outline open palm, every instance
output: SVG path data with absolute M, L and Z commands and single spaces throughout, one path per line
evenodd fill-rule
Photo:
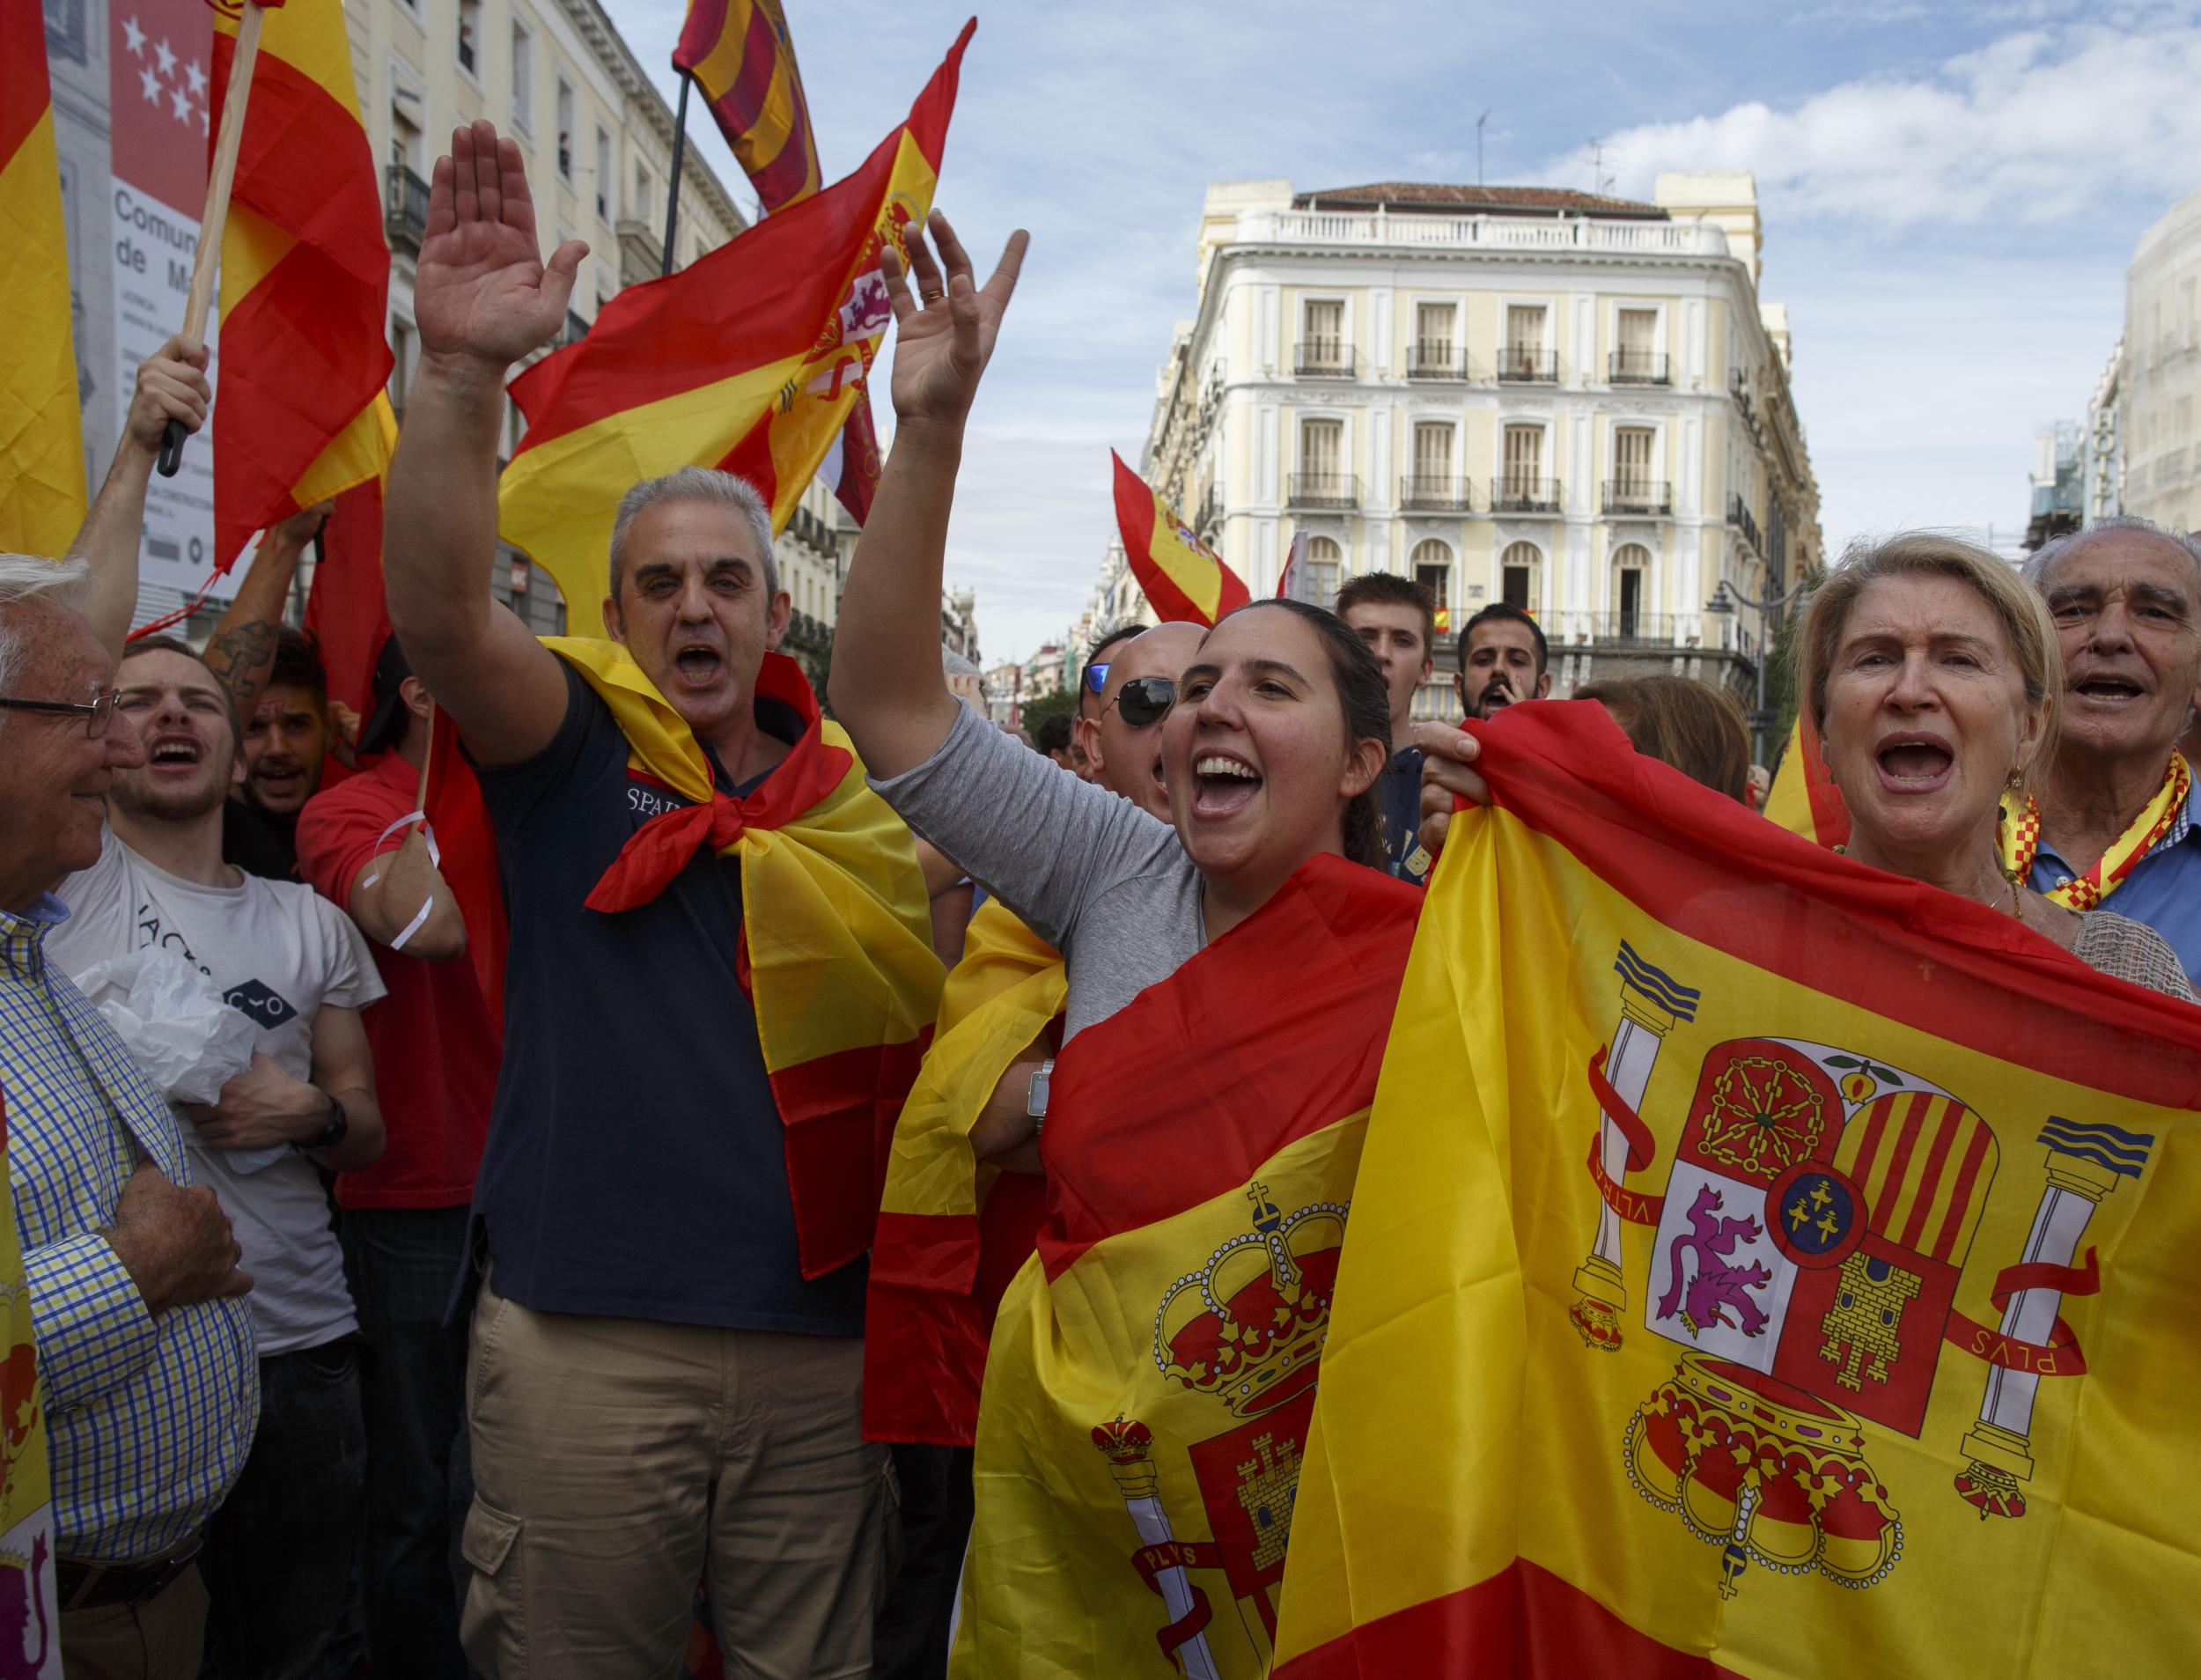
M 415 313 L 424 353 L 464 355 L 504 365 L 519 360 L 552 337 L 563 324 L 585 245 L 568 240 L 545 265 L 541 257 L 534 208 L 517 145 L 483 121 L 454 130 L 451 154 L 436 164 L 415 287 Z
M 1012 233 L 997 269 L 983 288 L 975 286 L 971 262 L 945 216 L 935 211 L 929 225 L 939 251 L 937 262 L 917 227 L 909 229 L 907 270 L 890 247 L 882 256 L 882 270 L 898 323 L 890 390 L 899 422 L 961 421 L 967 416 L 992 351 L 1029 242 L 1022 230 Z

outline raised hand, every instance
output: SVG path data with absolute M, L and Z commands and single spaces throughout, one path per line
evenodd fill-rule
M 890 391 L 897 418 L 902 424 L 961 423 L 967 416 L 994 348 L 1002 319 L 1015 287 L 1030 236 L 1021 229 L 1012 234 L 992 276 L 981 289 L 975 282 L 971 262 L 945 215 L 935 210 L 928 225 L 939 252 L 937 262 L 920 228 L 908 230 L 908 270 L 890 246 L 882 253 L 881 268 L 898 328 Z
M 501 138 L 485 119 L 454 130 L 450 155 L 436 162 L 415 288 L 415 313 L 424 355 L 465 357 L 503 369 L 548 341 L 562 326 L 586 245 L 568 240 L 544 263 L 541 258 L 534 207 L 516 142 Z

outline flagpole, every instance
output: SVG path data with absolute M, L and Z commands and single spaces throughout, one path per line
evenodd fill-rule
M 247 104 L 261 38 L 264 7 L 252 0 L 244 0 L 221 125 L 210 172 L 207 195 L 182 328 L 184 337 L 202 342 L 241 141 Z M 166 424 L 157 465 L 161 475 L 173 478 L 180 469 L 186 431 L 180 421 L 172 418 Z
M 670 275 L 674 269 L 675 232 L 686 140 L 685 122 L 692 78 L 685 70 L 680 70 L 681 82 L 675 121 L 675 134 L 673 147 L 666 223 L 661 270 L 662 275 Z

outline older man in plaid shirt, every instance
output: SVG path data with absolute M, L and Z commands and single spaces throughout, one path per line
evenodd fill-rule
M 207 1600 L 192 1566 L 200 1531 L 242 1466 L 258 1415 L 257 1369 L 238 1247 L 211 1190 L 192 1185 L 178 1126 L 163 1096 L 133 1065 L 119 1039 L 43 953 L 46 931 L 65 914 L 47 889 L 98 856 L 105 789 L 113 770 L 143 762 L 134 729 L 114 717 L 113 659 L 75 607 L 85 568 L 0 555 L 0 1088 L 4 1088 L 16 1209 L 48 1408 L 66 1665 L 70 1676 L 196 1676 Z

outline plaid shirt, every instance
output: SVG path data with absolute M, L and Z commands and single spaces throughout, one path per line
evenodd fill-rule
M 178 1125 L 163 1095 L 133 1064 L 120 1039 L 42 950 L 46 929 L 68 913 L 56 901 L 43 897 L 21 917 L 0 910 L 0 1085 L 6 1092 L 9 1162 L 47 1407 L 58 1551 L 64 1557 L 117 1560 L 144 1559 L 182 1543 L 217 1509 L 242 1466 L 258 1418 L 258 1374 L 249 1312 L 241 1298 L 195 1304 L 153 1316 L 100 1228 L 112 1220 L 124 1184 L 142 1154 L 179 1185 L 192 1183 Z

